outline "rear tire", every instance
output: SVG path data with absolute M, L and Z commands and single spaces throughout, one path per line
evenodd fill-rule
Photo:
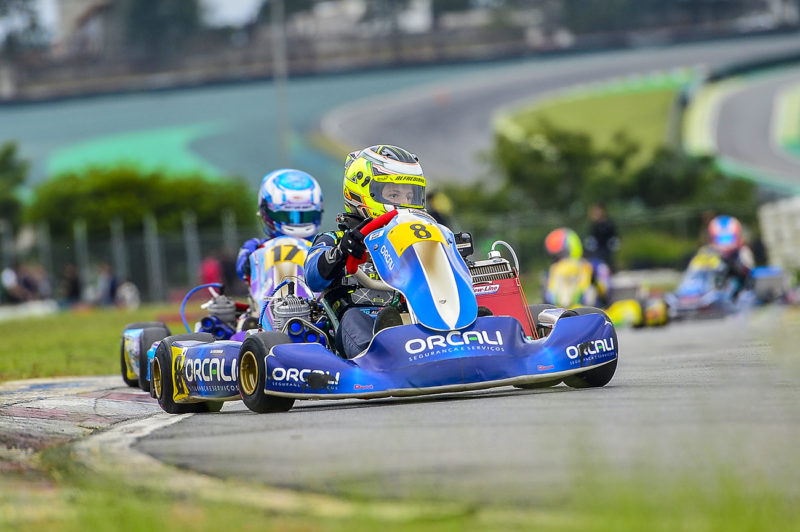
M 146 386 L 142 386 L 141 379 L 141 375 L 133 379 L 127 378 L 127 370 L 126 355 L 124 347 L 124 336 L 121 341 L 120 353 L 121 373 L 122 378 L 126 385 L 132 387 L 139 387 L 146 391 L 149 391 L 149 382 Z M 123 328 L 123 332 L 132 329 L 143 329 L 159 327 L 166 329 L 166 335 L 170 335 L 169 330 L 163 322 L 134 322 L 128 324 Z M 139 358 L 140 366 L 139 374 L 144 373 L 144 379 L 147 381 L 146 377 L 147 371 L 146 365 L 142 367 L 142 356 L 147 363 L 146 350 L 144 354 L 141 353 L 141 346 L 142 342 L 140 340 L 140 350 Z
M 617 358 L 594 369 L 564 378 L 564 383 L 573 388 L 592 388 L 605 386 L 613 377 L 616 370 L 619 353 L 619 346 L 616 331 L 612 326 L 613 331 L 614 344 L 617 348 Z M 600 309 L 592 307 L 580 307 L 565 311 L 559 319 L 567 319 L 571 317 L 584 315 L 597 314 L 601 315 L 608 319 L 606 313 Z
M 125 350 L 124 341 L 124 336 L 121 340 L 120 352 L 121 375 L 124 382 L 127 386 L 135 388 L 139 387 L 139 383 L 138 379 L 129 379 L 127 376 L 127 367 Z
M 563 381 L 560 379 L 550 381 L 545 381 L 534 383 L 518 385 L 515 385 L 516 388 L 523 389 L 540 389 L 549 388 L 558 385 Z
M 238 364 L 239 362 L 238 386 L 244 403 L 251 411 L 259 413 L 270 413 L 285 412 L 291 409 L 295 401 L 294 399 L 269 395 L 264 393 L 266 373 L 265 360 L 271 349 L 277 345 L 291 343 L 291 339 L 286 334 L 275 332 L 262 332 L 247 337 L 240 348 Z
M 154 342 L 162 340 L 171 334 L 167 325 L 162 323 L 157 326 L 144 328 L 139 343 L 139 368 L 138 385 L 142 390 L 150 392 L 150 381 L 148 377 L 148 360 L 147 353 L 150 347 Z
M 551 332 L 550 328 L 543 327 L 539 321 L 538 316 L 543 310 L 557 308 L 556 306 L 549 304 L 533 304 L 528 306 L 536 328 L 536 332 L 539 338 L 543 338 L 547 336 Z
M 152 385 L 154 394 L 163 410 L 170 414 L 200 413 L 209 411 L 208 402 L 184 403 L 176 403 L 174 399 L 173 362 L 171 354 L 173 343 L 179 341 L 194 340 L 206 342 L 213 342 L 213 335 L 206 333 L 192 333 L 165 337 L 160 343 L 156 351 L 153 363 Z

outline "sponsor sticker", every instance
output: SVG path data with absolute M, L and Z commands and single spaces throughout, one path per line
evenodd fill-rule
M 481 285 L 473 286 L 473 291 L 476 296 L 483 295 L 489 295 L 498 292 L 500 288 L 500 284 L 491 284 L 487 285 Z
M 575 361 L 580 358 L 583 361 L 589 361 L 595 358 L 601 358 L 605 355 L 615 351 L 615 345 L 613 337 L 601 339 L 592 340 L 576 345 L 566 347 L 566 355 L 570 360 Z
M 502 333 L 498 330 L 493 332 L 483 331 L 452 331 L 444 335 L 430 335 L 424 338 L 415 338 L 408 340 L 405 344 L 405 351 L 409 355 L 408 360 L 413 361 L 451 352 L 480 350 L 485 351 L 504 351 Z

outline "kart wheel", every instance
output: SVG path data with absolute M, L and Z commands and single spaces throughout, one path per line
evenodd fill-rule
M 121 372 L 122 378 L 126 385 L 133 387 L 141 387 L 140 382 L 138 378 L 130 379 L 127 376 L 127 365 L 125 357 L 126 356 L 124 348 L 124 335 L 121 340 L 120 354 Z M 162 322 L 135 322 L 126 325 L 123 329 L 123 334 L 125 330 L 135 329 L 144 329 L 152 327 L 166 327 Z M 140 352 L 140 373 L 143 366 L 141 364 L 141 349 Z M 142 387 L 142 389 L 149 390 L 149 384 L 147 388 Z M 146 363 L 146 351 L 144 357 Z M 167 328 L 167 335 L 169 335 L 169 331 Z M 146 368 L 145 370 L 145 378 L 146 376 Z
M 614 360 L 594 369 L 578 374 L 569 376 L 564 379 L 564 383 L 573 388 L 589 388 L 605 386 L 613 378 L 617 366 L 618 356 Z M 565 311 L 559 319 L 566 319 L 576 316 L 594 314 L 599 314 L 608 319 L 608 317 L 604 311 L 593 307 L 581 307 Z M 614 342 L 615 346 L 619 346 L 616 331 L 612 326 Z
M 194 340 L 206 342 L 213 342 L 213 336 L 208 333 L 193 333 L 165 337 L 160 343 L 154 356 L 152 371 L 152 388 L 158 402 L 164 411 L 171 414 L 200 413 L 209 411 L 208 402 L 186 403 L 175 403 L 174 398 L 174 371 L 172 355 L 172 346 L 174 342 L 179 341 Z
M 543 327 L 539 321 L 538 317 L 540 313 L 544 310 L 548 309 L 557 308 L 556 306 L 548 304 L 534 304 L 528 306 L 531 313 L 536 329 L 536 332 L 539 338 L 543 338 L 547 336 L 551 332 L 551 328 Z
M 563 381 L 560 378 L 555 380 L 538 382 L 529 384 L 515 385 L 516 388 L 523 389 L 540 389 L 552 387 L 558 385 Z
M 205 403 L 208 412 L 217 412 L 221 411 L 222 407 L 223 407 L 224 403 L 223 401 L 207 401 Z
M 138 379 L 129 379 L 127 376 L 127 365 L 125 357 L 124 338 L 121 339 L 120 352 L 121 376 L 126 385 L 130 387 L 138 387 L 139 385 Z
M 291 339 L 286 334 L 274 332 L 264 332 L 251 335 L 245 339 L 240 349 L 239 356 L 239 365 L 238 384 L 241 396 L 246 406 L 251 410 L 258 413 L 287 412 L 294 404 L 294 399 L 268 395 L 264 393 L 266 372 L 265 359 L 275 345 L 291 343 Z
M 171 334 L 168 327 L 162 323 L 157 326 L 144 328 L 139 341 L 139 368 L 138 385 L 142 390 L 150 392 L 150 381 L 148 377 L 148 360 L 147 353 L 150 347 L 154 342 L 162 340 Z

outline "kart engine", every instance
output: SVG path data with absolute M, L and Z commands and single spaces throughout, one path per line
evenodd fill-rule
M 208 311 L 210 315 L 200 320 L 199 332 L 207 332 L 213 334 L 216 339 L 229 339 L 235 332 L 235 326 L 237 315 L 236 305 L 234 300 L 224 295 L 216 295 L 204 306 Z
M 270 308 L 274 320 L 273 325 L 273 329 L 277 331 L 283 331 L 286 324 L 291 320 L 295 318 L 300 318 L 310 322 L 311 312 L 311 307 L 308 301 L 292 294 L 288 294 L 278 299 L 273 300 L 270 304 Z

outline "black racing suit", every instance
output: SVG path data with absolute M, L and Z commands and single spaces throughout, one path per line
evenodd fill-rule
M 348 213 L 343 213 L 337 216 L 339 231 L 319 233 L 315 238 L 304 265 L 305 279 L 310 288 L 316 292 L 323 292 L 322 297 L 328 301 L 340 322 L 335 341 L 337 350 L 348 358 L 353 358 L 367 348 L 373 336 L 374 316 L 381 308 L 398 302 L 399 298 L 397 292 L 377 290 L 364 287 L 352 276 L 347 274 L 345 269 L 348 255 L 339 246 L 349 230 L 353 230 L 364 221 L 361 217 Z M 360 267 L 366 273 L 374 278 L 378 278 L 373 265 L 369 261 Z

